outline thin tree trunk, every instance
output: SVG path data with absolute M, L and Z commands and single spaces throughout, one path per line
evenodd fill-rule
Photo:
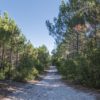
M 16 57 L 16 68 L 18 65 L 18 61 L 19 53 L 18 55 L 18 50 L 17 48 Z
M 13 65 L 12 62 L 12 51 L 13 49 L 12 44 L 12 40 L 11 38 L 11 42 L 10 55 L 10 63 L 9 70 L 8 79 L 12 78 L 11 77 L 11 70 Z
M 0 69 L 1 67 L 1 58 L 2 50 L 1 41 L 0 43 Z
M 4 55 L 5 49 L 4 43 L 2 44 L 2 48 L 1 59 L 1 68 L 5 69 L 4 68 L 3 63 L 4 59 Z
M 77 44 L 76 42 L 77 48 L 77 55 L 79 52 L 79 33 L 77 31 L 77 38 L 76 36 L 77 40 L 76 39 Z

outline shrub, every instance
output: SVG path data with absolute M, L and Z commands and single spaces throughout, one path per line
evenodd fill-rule
M 24 55 L 21 59 L 21 61 L 19 65 L 15 70 L 15 73 L 14 80 L 19 81 L 24 81 L 32 79 L 34 79 L 36 76 L 37 78 L 38 72 L 34 66 L 34 64 L 33 59 L 31 55 L 26 55 L 28 54 Z

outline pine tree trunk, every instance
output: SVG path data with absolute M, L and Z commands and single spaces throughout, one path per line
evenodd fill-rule
M 10 55 L 10 64 L 9 68 L 8 79 L 12 78 L 11 77 L 11 70 L 13 65 L 12 62 L 12 51 L 13 49 L 12 44 L 12 40 L 11 38 L 11 42 Z
M 19 56 L 18 51 L 17 49 L 16 56 L 16 68 L 18 65 L 18 58 Z
M 3 63 L 4 59 L 4 55 L 5 49 L 4 43 L 2 44 L 2 48 L 1 59 L 1 68 L 5 69 L 4 68 Z
M 76 43 L 77 47 L 77 55 L 79 52 L 79 33 L 77 31 L 77 38 L 76 42 L 78 43 Z
M 1 41 L 0 43 L 0 69 L 1 67 L 1 58 L 2 50 Z

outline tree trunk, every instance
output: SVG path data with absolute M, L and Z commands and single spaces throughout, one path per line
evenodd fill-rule
M 1 58 L 2 50 L 1 41 L 0 43 L 0 69 L 1 67 Z
M 9 68 L 8 79 L 12 78 L 11 77 L 11 70 L 13 65 L 12 62 L 12 51 L 13 49 L 12 40 L 11 38 L 11 42 L 10 55 L 10 64 Z
M 77 32 L 76 36 L 77 34 L 76 40 L 77 52 L 78 55 L 79 51 L 79 33 Z
M 2 50 L 1 55 L 1 68 L 5 69 L 4 68 L 3 61 L 4 61 L 4 57 L 5 47 L 3 42 L 2 47 L 2 49 L 1 52 Z
M 19 57 L 18 50 L 17 48 L 16 57 L 16 67 L 18 66 L 18 62 L 19 58 L 18 60 Z

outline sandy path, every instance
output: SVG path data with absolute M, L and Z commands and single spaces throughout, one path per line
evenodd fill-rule
M 94 95 L 90 92 L 86 92 L 86 94 L 84 91 L 78 90 L 75 89 L 70 86 L 65 85 L 61 80 L 61 77 L 58 73 L 57 75 L 57 71 L 55 67 L 51 66 L 50 70 L 47 70 L 47 72 L 48 72 L 46 76 L 40 76 L 43 77 L 43 80 L 35 84 L 27 84 L 22 86 L 18 89 L 12 93 L 10 94 L 8 98 L 2 100 L 100 100 L 100 98 L 99 97 Z

